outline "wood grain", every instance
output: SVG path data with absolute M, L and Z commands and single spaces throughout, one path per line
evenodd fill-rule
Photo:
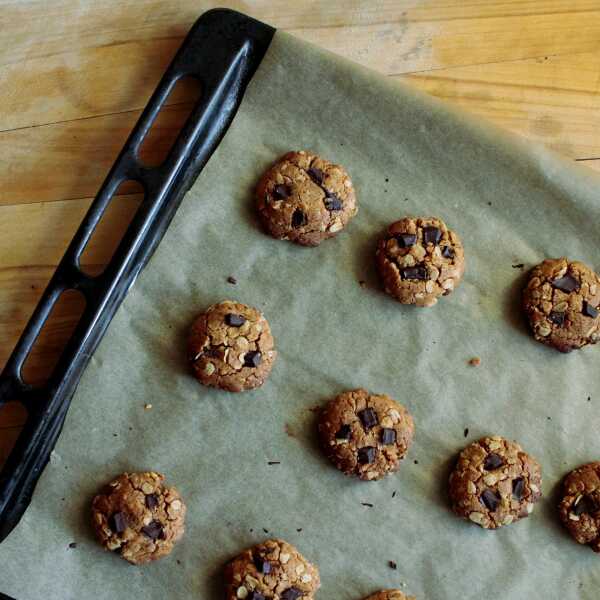
M 4 363 L 85 211 L 165 68 L 197 15 L 212 7 L 212 2 L 185 0 L 0 0 L 0 364 Z M 430 93 L 527 138 L 539 141 L 588 167 L 600 170 L 600 5 L 596 0 L 341 0 L 256 0 L 225 2 L 225 6 L 240 10 L 371 68 Z M 124 186 L 84 262 L 87 267 L 98 270 L 109 260 L 113 250 L 140 199 Z M 50 330 L 44 346 L 32 357 L 34 374 L 43 372 L 74 322 L 73 304 L 66 303 Z M 185 88 L 172 96 L 157 128 L 156 152 L 160 152 L 189 109 L 190 94 Z M 12 444 L 24 415 L 13 404 L 0 409 L 0 463 Z

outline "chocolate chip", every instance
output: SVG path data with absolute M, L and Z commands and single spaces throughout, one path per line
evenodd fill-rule
M 578 281 L 571 275 L 567 273 L 567 274 L 560 278 L 553 280 L 552 283 L 553 287 L 562 291 L 566 293 L 569 293 L 579 289 L 580 285 Z
M 257 591 L 254 590 L 249 592 L 247 596 L 246 595 L 247 600 L 266 600 L 266 597 L 261 593 Z
M 564 326 L 565 320 L 565 313 L 553 312 L 551 312 L 548 316 L 548 317 L 554 324 L 559 326 L 560 327 Z
M 296 600 L 304 595 L 301 591 L 294 587 L 290 587 L 282 592 L 280 596 L 282 600 Z
M 306 224 L 306 216 L 300 209 L 296 209 L 293 214 L 292 217 L 292 225 L 294 228 L 298 228 Z
M 112 530 L 116 533 L 120 533 L 124 532 L 128 525 L 127 517 L 124 512 L 115 512 L 109 521 L 109 525 Z
M 490 489 L 487 489 L 482 493 L 480 498 L 481 502 L 485 505 L 487 509 L 494 512 L 500 503 L 501 499 L 498 493 Z
M 513 480 L 512 485 L 512 494 L 517 500 L 521 500 L 523 497 L 525 485 L 524 477 L 520 477 Z
M 330 211 L 338 211 L 343 209 L 343 205 L 341 199 L 335 194 L 330 192 L 326 192 L 326 196 L 324 200 L 325 207 Z
M 484 466 L 485 470 L 493 470 L 498 468 L 504 464 L 504 460 L 498 454 L 494 453 L 489 453 L 484 462 Z
M 271 563 L 267 560 L 260 556 L 254 557 L 254 564 L 258 572 L 263 574 L 267 574 L 271 573 L 272 569 Z
M 598 503 L 589 495 L 584 495 L 574 507 L 572 512 L 577 516 L 585 513 L 590 515 L 597 512 L 599 509 Z
M 335 435 L 335 439 L 342 440 L 349 440 L 351 436 L 351 429 L 349 425 L 345 424 L 340 427 L 340 428 Z
M 582 313 L 586 316 L 591 318 L 595 318 L 597 317 L 599 313 L 598 309 L 594 307 L 586 301 L 583 301 Z
M 280 184 L 273 187 L 273 196 L 277 199 L 282 200 L 288 198 L 291 194 L 291 186 Z
M 407 248 L 412 246 L 416 243 L 417 239 L 416 234 L 402 233 L 400 234 L 395 234 L 395 239 L 397 240 L 398 244 L 401 248 Z
M 369 446 L 367 447 L 363 447 L 358 450 L 358 462 L 361 464 L 370 464 L 374 462 L 376 454 L 376 448 Z
M 408 267 L 400 270 L 401 276 L 402 279 L 427 280 L 427 271 L 425 267 L 421 266 L 415 267 Z
M 317 168 L 313 167 L 310 167 L 307 172 L 311 179 L 316 183 L 320 185 L 323 181 L 324 175 L 323 171 Z
M 147 508 L 151 510 L 155 509 L 158 505 L 159 503 L 158 496 L 155 494 L 149 494 L 145 496 L 145 504 Z
M 423 240 L 425 244 L 431 243 L 437 245 L 440 241 L 442 237 L 441 230 L 433 226 L 423 227 Z
M 358 412 L 358 416 L 360 419 L 364 428 L 368 430 L 378 424 L 378 420 L 377 413 L 371 408 L 367 408 Z
M 225 321 L 226 325 L 234 327 L 240 327 L 246 322 L 246 318 L 241 315 L 232 313 L 228 313 L 225 317 Z
M 381 444 L 386 445 L 394 444 L 396 441 L 396 430 L 389 428 L 383 428 L 381 431 Z
M 262 361 L 262 357 L 260 351 L 250 351 L 245 354 L 244 361 L 244 366 L 254 368 L 258 367 Z
M 156 540 L 160 538 L 164 538 L 164 532 L 161 523 L 155 520 L 150 523 L 149 525 L 142 527 L 141 531 L 149 538 L 153 540 Z
M 455 253 L 454 249 L 450 246 L 443 246 L 442 249 L 442 256 L 446 258 L 450 259 L 454 258 L 455 254 Z

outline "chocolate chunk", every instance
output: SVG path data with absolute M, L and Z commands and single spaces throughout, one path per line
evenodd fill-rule
M 254 590 L 249 592 L 247 596 L 247 600 L 266 600 L 266 597 L 261 593 L 257 591 Z
M 498 468 L 504 464 L 502 457 L 495 453 L 491 453 L 487 455 L 487 456 L 484 462 L 484 466 L 485 470 L 493 470 Z
M 109 521 L 109 525 L 112 530 L 116 533 L 120 533 L 124 532 L 128 525 L 127 517 L 124 512 L 117 512 L 112 515 Z
M 560 278 L 553 280 L 552 283 L 553 287 L 562 291 L 566 293 L 569 293 L 579 289 L 580 283 L 571 275 L 568 273 Z
M 159 503 L 158 496 L 155 494 L 149 494 L 145 496 L 145 504 L 147 508 L 151 510 L 155 509 L 158 505 Z
M 437 245 L 440 241 L 442 237 L 441 230 L 433 226 L 423 227 L 423 240 L 426 245 L 430 243 Z
M 494 512 L 500 503 L 501 499 L 498 493 L 490 489 L 487 489 L 482 493 L 480 498 L 481 502 L 485 505 L 487 509 Z
M 150 523 L 149 525 L 142 527 L 141 531 L 149 538 L 153 540 L 156 540 L 160 538 L 164 538 L 164 532 L 161 523 L 155 520 Z
M 572 512 L 577 516 L 585 513 L 586 514 L 591 515 L 598 512 L 599 508 L 598 504 L 592 497 L 588 495 L 583 495 L 577 504 L 575 504 Z
M 281 593 L 281 600 L 296 600 L 303 596 L 303 592 L 294 587 L 290 587 Z
M 246 318 L 241 315 L 232 313 L 228 313 L 225 317 L 225 321 L 226 325 L 234 327 L 240 327 L 246 322 Z
M 273 196 L 277 199 L 282 200 L 288 198 L 291 194 L 291 186 L 280 184 L 273 187 Z
M 267 560 L 260 556 L 254 557 L 254 564 L 258 572 L 263 574 L 267 574 L 271 573 L 272 569 L 271 563 Z
M 586 301 L 583 301 L 582 313 L 586 316 L 591 318 L 595 318 L 597 317 L 599 313 L 598 309 L 594 307 Z
M 306 216 L 300 209 L 296 209 L 293 214 L 292 217 L 292 225 L 294 228 L 298 228 L 306 224 L 307 221 Z
M 515 499 L 520 500 L 523 498 L 525 486 L 525 482 L 523 477 L 520 477 L 513 480 L 512 485 L 512 494 Z
M 376 448 L 369 446 L 367 447 L 363 447 L 358 450 L 358 462 L 361 464 L 370 464 L 374 462 L 376 454 Z
M 340 440 L 349 440 L 351 436 L 351 429 L 349 425 L 345 424 L 340 427 L 340 428 L 335 435 L 335 439 Z
M 367 430 L 373 427 L 378 424 L 378 420 L 377 413 L 371 408 L 367 408 L 357 413 L 362 423 L 364 428 Z
M 386 445 L 394 444 L 396 441 L 396 431 L 391 428 L 383 428 L 381 431 L 381 444 Z
M 323 171 L 317 168 L 313 167 L 309 168 L 307 172 L 311 179 L 316 183 L 320 185 L 323 181 L 324 175 Z
M 326 196 L 324 200 L 325 207 L 330 211 L 338 211 L 343 209 L 343 205 L 341 199 L 335 194 L 330 192 L 326 192 Z
M 427 271 L 425 267 L 421 266 L 411 267 L 404 268 L 400 270 L 401 276 L 402 279 L 427 280 Z
M 395 234 L 395 239 L 397 240 L 398 244 L 401 248 L 407 248 L 412 246 L 416 243 L 417 239 L 416 234 L 402 233 L 400 234 Z
M 552 312 L 548 317 L 550 321 L 559 326 L 563 326 L 566 317 L 565 313 L 557 312 Z
M 446 258 L 450 259 L 454 258 L 455 254 L 455 253 L 454 249 L 450 246 L 443 246 L 442 249 L 442 256 Z
M 254 368 L 258 367 L 262 361 L 262 357 L 260 351 L 250 351 L 245 354 L 244 361 L 244 366 Z

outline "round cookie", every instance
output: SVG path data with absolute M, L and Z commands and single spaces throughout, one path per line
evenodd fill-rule
M 267 321 L 259 310 L 237 302 L 227 300 L 211 306 L 194 321 L 188 341 L 188 354 L 195 376 L 202 384 L 234 392 L 248 390 L 261 386 L 269 375 L 276 357 L 273 338 Z
M 388 473 L 398 469 L 411 444 L 414 433 L 414 422 L 406 408 L 385 394 L 379 395 L 371 394 L 362 388 L 345 392 L 332 399 L 320 413 L 318 428 L 321 445 L 325 453 L 337 468 L 347 475 L 353 475 L 367 481 L 380 479 Z
M 523 306 L 535 339 L 564 353 L 600 341 L 600 277 L 583 263 L 561 258 L 545 260 L 531 271 L 527 285 L 523 292 Z
M 225 578 L 226 600 L 312 600 L 320 585 L 319 570 L 306 560 L 294 546 L 282 540 L 271 539 L 245 550 L 228 564 L 225 569 Z
M 522 450 L 521 445 L 498 436 L 483 438 L 469 445 L 460 453 L 456 466 L 449 479 L 449 494 L 454 512 L 461 517 L 468 519 L 486 529 L 494 529 L 526 517 L 533 511 L 534 505 L 541 497 L 541 468 L 538 462 Z
M 92 524 L 98 539 L 105 549 L 119 553 L 121 557 L 133 564 L 140 564 L 159 559 L 169 554 L 176 543 L 183 535 L 186 508 L 177 490 L 163 484 L 164 476 L 154 472 L 143 472 L 139 473 L 124 473 L 105 486 L 104 491 L 92 500 Z
M 352 181 L 344 168 L 308 152 L 300 151 L 285 154 L 261 177 L 256 189 L 257 209 L 263 225 L 269 234 L 275 238 L 289 240 L 305 246 L 317 246 L 325 239 L 333 236 L 344 228 L 357 212 L 357 201 Z
M 437 303 L 439 297 L 450 294 L 463 277 L 465 260 L 463 247 L 460 238 L 440 219 L 432 217 L 406 217 L 389 225 L 384 236 L 380 239 L 376 253 L 376 264 L 386 292 L 403 304 L 413 304 L 420 307 L 430 307 Z
M 600 462 L 593 462 L 579 467 L 568 474 L 564 480 L 561 500 L 559 504 L 559 511 L 560 517 L 572 536 L 578 543 L 589 545 L 594 552 L 600 552 Z
M 389 590 L 382 590 L 375 593 L 371 595 L 363 600 L 416 600 L 415 596 L 406 596 L 402 591 L 395 589 L 391 589 Z

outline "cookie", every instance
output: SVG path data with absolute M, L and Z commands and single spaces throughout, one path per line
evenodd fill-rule
M 377 395 L 371 394 L 362 388 L 342 393 L 328 403 L 320 413 L 318 427 L 321 445 L 325 453 L 335 466 L 345 474 L 356 476 L 363 480 L 377 480 L 398 469 L 411 444 L 414 433 L 414 422 L 406 408 L 385 394 Z
M 105 549 L 118 553 L 121 557 L 133 564 L 140 564 L 159 559 L 171 553 L 175 543 L 183 536 L 186 507 L 176 488 L 164 486 L 164 476 L 154 472 L 142 472 L 140 473 L 124 473 L 108 484 L 102 493 L 94 498 L 92 504 L 92 522 L 97 538 Z
M 403 304 L 411 304 L 421 307 L 430 307 L 437 303 L 439 297 L 450 294 L 460 282 L 464 272 L 465 259 L 463 247 L 460 239 L 456 233 L 449 229 L 441 219 L 432 217 L 406 217 L 389 225 L 384 236 L 380 239 L 376 253 L 376 264 L 386 292 Z
M 483 438 L 467 446 L 460 454 L 454 470 L 450 476 L 449 491 L 453 511 L 459 516 L 468 519 L 486 529 L 493 529 L 509 524 L 527 516 L 533 511 L 534 505 L 541 497 L 541 468 L 538 462 L 522 450 L 521 445 L 498 436 Z
M 589 545 L 594 552 L 600 552 L 600 462 L 593 462 L 579 467 L 568 474 L 564 480 L 561 500 L 559 504 L 559 513 L 561 519 L 573 538 L 579 543 Z
M 305 246 L 317 246 L 325 239 L 333 236 L 342 230 L 357 212 L 357 203 L 355 191 L 351 180 L 344 168 L 308 152 L 301 151 L 287 153 L 274 164 L 261 178 L 256 189 L 256 198 L 258 213 L 265 229 L 273 237 L 292 241 Z
M 402 591 L 394 589 L 388 590 L 382 590 L 375 593 L 364 599 L 366 600 L 416 600 L 414 596 L 406 596 Z
M 319 570 L 306 560 L 294 546 L 282 540 L 270 539 L 245 550 L 228 564 L 225 569 L 225 600 L 312 600 L 320 585 Z
M 545 260 L 531 271 L 528 282 L 523 292 L 523 307 L 528 319 L 534 338 L 539 341 L 565 353 L 598 342 L 600 338 L 600 277 L 583 263 L 561 258 Z
M 261 386 L 269 375 L 276 357 L 273 338 L 267 321 L 259 310 L 237 302 L 227 300 L 211 306 L 194 321 L 188 341 L 188 355 L 195 376 L 202 384 L 234 392 L 249 390 Z

